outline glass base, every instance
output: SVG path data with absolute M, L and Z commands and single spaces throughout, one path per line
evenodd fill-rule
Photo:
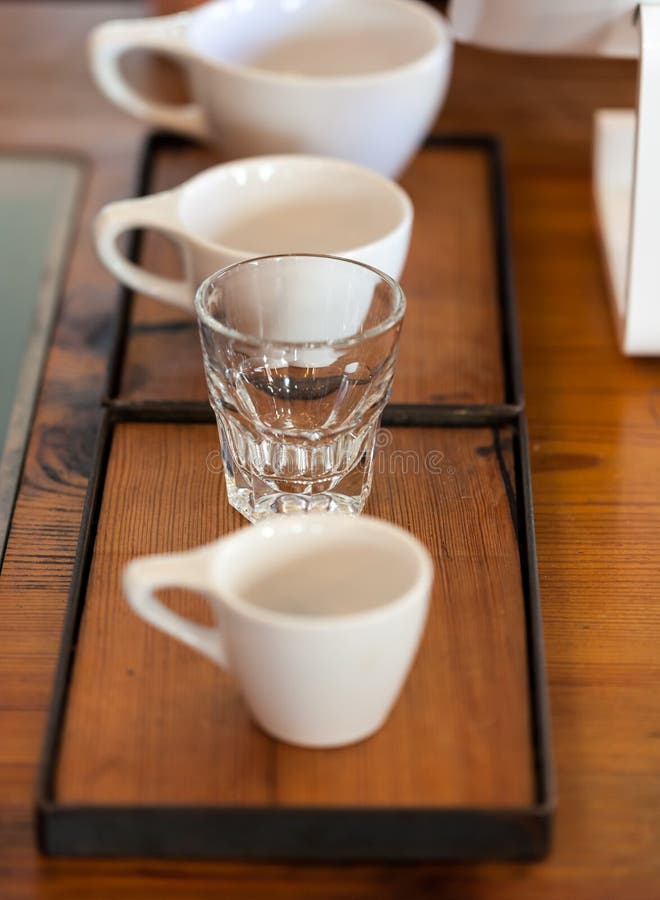
M 329 492 L 310 495 L 274 493 L 263 495 L 257 500 L 249 489 L 233 489 L 228 483 L 227 488 L 229 503 L 252 523 L 257 522 L 275 515 L 325 512 L 355 515 L 360 514 L 367 497 L 353 497 Z
M 254 473 L 246 473 L 234 464 L 227 465 L 226 457 L 224 470 L 227 493 L 229 503 L 251 522 L 257 522 L 274 515 L 327 512 L 357 515 L 362 511 L 370 492 L 372 469 L 372 453 L 370 452 L 349 472 L 342 478 L 335 479 L 335 484 L 328 485 L 328 478 L 315 484 L 309 482 L 300 490 L 280 490 L 262 480 Z

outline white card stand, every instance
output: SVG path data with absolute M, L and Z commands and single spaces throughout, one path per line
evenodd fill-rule
M 620 350 L 627 355 L 660 355 L 660 6 L 655 3 L 641 3 L 639 10 L 638 23 L 640 50 L 637 111 L 601 110 L 595 116 L 593 175 L 595 200 Z

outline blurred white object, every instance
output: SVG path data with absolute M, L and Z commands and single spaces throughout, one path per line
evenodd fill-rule
M 530 53 L 553 53 L 568 55 L 636 56 L 638 43 L 633 13 L 638 4 L 632 0 L 452 0 L 449 15 L 455 37 L 460 41 L 501 50 Z
M 660 355 L 660 120 L 660 0 L 649 0 L 641 4 L 628 0 L 452 0 L 449 15 L 457 39 L 496 49 L 524 52 L 633 57 L 640 56 L 637 110 L 600 110 L 595 116 L 593 175 L 594 195 L 620 350 L 627 355 Z
M 595 201 L 620 348 L 626 355 L 660 355 L 660 4 L 642 4 L 639 14 L 640 57 L 637 112 L 601 110 L 596 114 L 595 125 L 593 171 Z

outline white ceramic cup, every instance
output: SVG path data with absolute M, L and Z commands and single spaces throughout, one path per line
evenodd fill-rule
M 529 53 L 552 53 L 567 55 L 633 56 L 637 54 L 639 39 L 634 22 L 634 14 L 640 0 L 451 0 L 448 14 L 456 39 L 499 50 Z
M 336 156 L 358 162 L 386 175 L 396 176 L 405 166 L 430 129 L 446 93 L 451 70 L 452 40 L 444 19 L 437 11 L 416 0 L 220 0 L 190 11 L 171 16 L 109 22 L 94 29 L 89 40 L 89 56 L 93 75 L 100 90 L 122 109 L 154 125 L 215 142 L 227 156 L 236 158 L 255 154 L 294 152 Z M 122 55 L 135 48 L 149 49 L 178 59 L 187 73 L 194 102 L 183 106 L 155 103 L 136 91 L 122 76 L 119 66 Z
M 391 180 L 356 164 L 332 158 L 295 155 L 251 158 L 214 166 L 171 191 L 112 203 L 102 209 L 95 222 L 96 249 L 102 261 L 117 278 L 132 288 L 192 312 L 195 288 L 214 271 L 247 258 L 284 253 L 320 253 L 345 257 L 366 263 L 397 279 L 403 269 L 410 241 L 414 210 L 407 193 Z M 182 249 L 186 277 L 183 281 L 161 277 L 129 261 L 116 244 L 122 232 L 138 228 L 153 228 L 170 236 Z
M 373 518 L 322 514 L 310 514 L 272 519 L 240 530 L 225 538 L 189 552 L 146 557 L 132 561 L 124 570 L 124 589 L 131 607 L 146 621 L 197 650 L 235 677 L 251 714 L 264 731 L 283 741 L 310 747 L 342 746 L 363 739 L 381 727 L 393 706 L 414 658 L 425 624 L 433 575 L 433 564 L 427 550 L 415 538 L 398 527 Z M 202 626 L 182 617 L 160 603 L 153 591 L 171 585 L 199 590 L 208 600 L 216 620 L 216 627 Z M 282 612 L 279 602 L 288 580 L 298 601 L 294 611 Z M 344 564 L 353 592 L 334 592 L 333 580 Z M 330 614 L 327 607 L 336 601 L 340 606 Z M 254 602 L 254 590 L 266 605 Z

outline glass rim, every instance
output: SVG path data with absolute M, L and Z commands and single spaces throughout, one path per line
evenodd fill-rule
M 247 258 L 230 264 L 209 275 L 201 284 L 195 293 L 194 306 L 199 323 L 222 335 L 253 345 L 281 348 L 310 349 L 335 348 L 350 347 L 383 334 L 401 322 L 406 308 L 406 297 L 398 281 L 377 268 L 361 261 L 325 254 L 292 252 L 265 255 Z M 387 317 L 367 330 L 332 340 L 302 341 L 271 340 L 234 329 L 220 322 L 210 314 L 205 305 L 205 301 L 214 281 L 235 269 L 268 260 L 291 259 L 290 258 L 331 260 L 356 266 L 371 272 L 392 289 L 394 297 L 393 307 Z

